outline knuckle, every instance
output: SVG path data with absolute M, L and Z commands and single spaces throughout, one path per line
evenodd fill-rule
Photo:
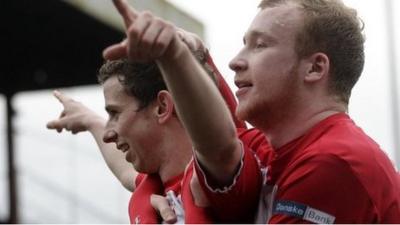
M 148 35 L 144 35 L 140 41 L 141 49 L 144 51 L 150 47 L 151 47 L 154 37 L 149 34 Z
M 152 22 L 152 24 L 154 27 L 161 28 L 165 26 L 165 21 L 163 21 L 163 20 L 159 18 L 155 18 Z
M 152 13 L 150 11 L 146 10 L 142 12 L 141 15 L 143 18 L 148 19 L 152 19 L 154 17 Z
M 154 19 L 154 23 L 155 23 L 161 26 L 165 26 L 168 22 L 159 17 L 155 17 Z
M 159 50 L 162 49 L 166 48 L 167 47 L 167 43 L 166 43 L 162 41 L 157 41 L 154 45 L 155 49 Z
M 175 26 L 170 22 L 166 21 L 164 21 L 164 27 L 166 28 L 163 28 L 169 31 L 174 31 L 175 30 Z
M 136 24 L 132 24 L 128 29 L 128 35 L 132 36 L 136 36 L 139 32 L 139 28 L 136 26 L 134 25 Z

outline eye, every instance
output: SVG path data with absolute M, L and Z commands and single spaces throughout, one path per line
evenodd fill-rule
M 111 120 L 117 118 L 118 114 L 118 112 L 114 110 L 107 110 L 108 116 L 109 116 L 109 120 Z
M 258 42 L 255 44 L 255 48 L 258 49 L 266 48 L 268 46 L 263 42 Z

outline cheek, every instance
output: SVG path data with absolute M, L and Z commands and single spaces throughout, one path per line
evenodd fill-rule
M 252 57 L 253 64 L 259 68 L 263 68 L 265 70 L 273 70 L 277 71 L 281 70 L 281 71 L 291 67 L 297 58 L 293 51 L 287 47 L 281 47 L 283 46 L 279 47 L 272 47 L 263 51 L 258 54 L 254 54 Z
M 254 70 L 253 73 L 258 76 L 259 81 L 267 80 L 274 77 L 278 77 L 282 74 L 286 73 L 286 72 L 288 68 L 288 64 L 281 61 L 273 60 L 265 60 L 261 61 L 262 60 L 255 62 L 254 67 L 253 65 Z
M 256 59 L 253 63 L 251 67 L 251 72 L 253 76 L 255 86 L 258 88 L 258 91 L 270 92 L 270 89 L 277 89 L 281 86 L 285 84 L 281 84 L 287 81 L 288 77 L 292 76 L 293 69 L 296 65 L 292 58 L 286 56 L 278 55 L 274 58 L 273 56 Z
M 152 128 L 147 122 L 141 119 L 138 119 L 134 121 L 127 121 L 127 125 L 125 125 L 123 130 L 126 141 L 132 145 L 133 145 L 137 146 L 141 151 L 139 152 L 143 155 L 144 154 L 148 154 L 143 150 L 149 149 L 153 146 L 156 139 L 154 136 Z
M 116 128 L 119 135 L 120 136 L 124 138 L 128 138 L 129 139 L 133 137 L 134 139 L 134 133 L 137 126 L 137 123 L 134 118 L 136 117 L 132 115 L 121 114 L 119 118 L 116 125 Z
M 129 127 L 131 127 L 127 125 L 127 121 L 126 123 L 123 119 L 121 119 L 117 122 L 116 127 L 116 131 L 118 132 L 119 136 L 123 137 L 127 135 L 129 132 Z

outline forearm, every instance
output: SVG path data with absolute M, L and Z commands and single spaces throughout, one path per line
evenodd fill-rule
M 184 45 L 179 52 L 172 57 L 164 57 L 158 60 L 158 64 L 163 73 L 164 78 L 167 85 L 174 98 L 178 113 L 180 118 L 192 139 L 197 156 L 199 160 L 211 174 L 215 176 L 219 180 L 224 180 L 229 177 L 235 170 L 237 165 L 240 161 L 240 149 L 236 136 L 236 130 L 229 111 L 217 88 L 213 82 L 203 69 L 197 62 L 188 49 Z
M 237 102 L 229 86 L 214 63 L 212 58 L 209 52 L 207 50 L 206 57 L 206 64 L 210 67 L 214 74 L 219 91 L 221 94 L 226 103 L 231 114 L 236 128 L 246 128 L 246 125 L 244 121 L 240 120 L 236 117 L 235 113 L 237 106 Z
M 219 181 L 225 182 L 227 177 L 231 179 L 237 166 L 240 162 L 241 152 L 239 142 L 236 136 L 236 130 L 228 109 L 216 87 L 203 69 L 194 58 L 188 47 L 180 37 L 175 26 L 168 22 L 147 12 L 139 12 L 122 0 L 113 0 L 118 11 L 122 16 L 126 25 L 127 39 L 120 43 L 110 46 L 102 54 L 107 59 L 127 58 L 133 62 L 149 62 L 155 60 L 160 68 L 168 88 L 174 99 L 178 115 L 189 134 L 199 160 L 212 175 Z

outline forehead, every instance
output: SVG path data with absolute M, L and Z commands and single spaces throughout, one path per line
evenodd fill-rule
M 284 40 L 289 37 L 293 37 L 299 29 L 301 29 L 303 18 L 300 10 L 298 6 L 294 4 L 287 4 L 274 7 L 268 7 L 261 10 L 256 16 L 252 22 L 248 30 L 246 35 L 250 35 L 253 33 L 262 33 L 271 37 L 277 40 Z
M 137 101 L 134 97 L 127 94 L 119 80 L 117 76 L 113 76 L 106 80 L 103 85 L 103 89 L 105 100 L 107 105 L 112 104 L 116 104 L 118 105 L 126 103 L 133 103 L 131 102 L 137 103 Z

